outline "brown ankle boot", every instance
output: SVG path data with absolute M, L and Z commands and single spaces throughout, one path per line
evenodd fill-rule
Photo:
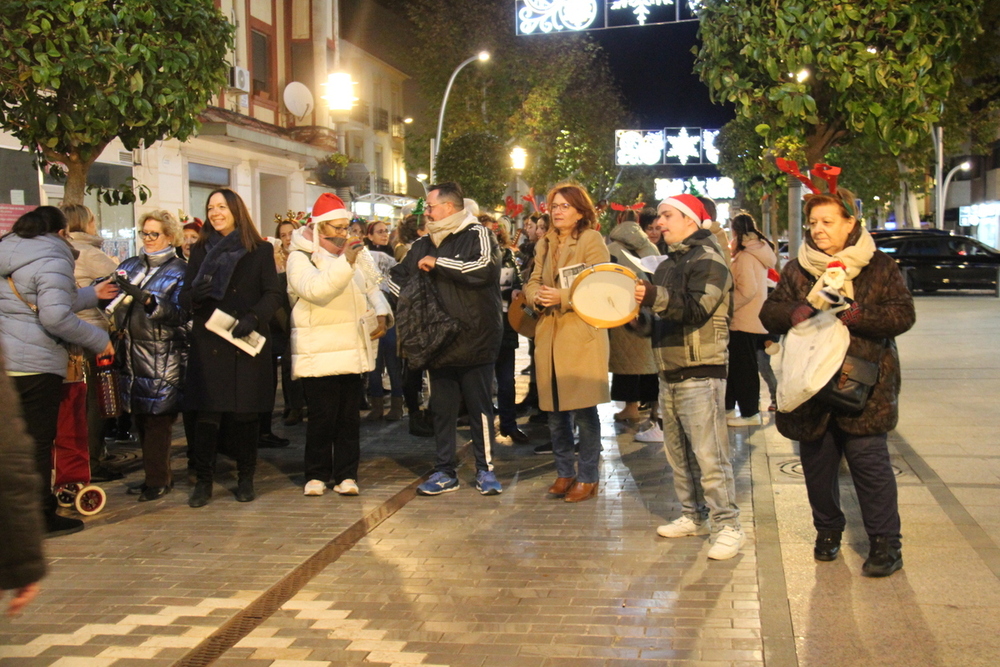
M 580 502 L 597 496 L 598 483 L 585 483 L 576 481 L 564 497 L 564 502 Z
M 379 421 L 383 419 L 384 399 L 383 397 L 369 397 L 369 401 L 371 406 L 371 410 L 366 417 L 366 421 Z

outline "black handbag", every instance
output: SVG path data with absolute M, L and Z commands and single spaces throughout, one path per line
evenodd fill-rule
M 848 354 L 841 367 L 833 377 L 816 395 L 816 399 L 838 411 L 849 413 L 857 413 L 862 411 L 879 376 L 879 364 Z
M 400 350 L 412 369 L 425 369 L 462 333 L 462 324 L 447 312 L 432 280 L 425 271 L 419 271 L 406 284 L 400 292 L 395 319 L 398 333 Z

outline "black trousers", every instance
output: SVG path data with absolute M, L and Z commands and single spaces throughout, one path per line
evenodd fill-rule
M 400 359 L 403 366 L 403 390 L 404 400 L 409 414 L 413 415 L 420 411 L 421 407 L 420 391 L 422 386 L 423 370 L 411 368 L 409 364 L 405 359 Z
M 52 494 L 52 450 L 57 431 L 58 416 L 62 393 L 63 378 L 55 374 L 44 373 L 39 374 L 11 377 L 20 396 L 22 414 L 26 424 L 27 433 L 35 442 L 35 452 L 36 468 L 42 480 L 42 497 L 47 500 Z
M 321 377 L 301 377 L 305 393 L 309 414 L 307 425 L 305 451 L 305 480 L 333 481 L 338 484 L 347 479 L 357 480 L 360 457 L 360 441 L 362 381 L 362 374 L 346 374 Z
M 832 423 L 821 439 L 800 443 L 800 453 L 814 524 L 817 530 L 842 531 L 847 523 L 840 507 L 839 468 L 842 456 L 846 456 L 857 495 L 866 532 L 870 537 L 878 535 L 888 536 L 894 547 L 900 547 L 901 527 L 899 515 L 896 480 L 890 461 L 885 433 L 868 436 L 855 436 L 846 433 Z
M 760 398 L 760 382 L 756 352 L 759 334 L 731 330 L 728 347 L 729 353 L 729 366 L 725 398 L 726 410 L 732 410 L 738 403 L 742 417 L 748 417 L 758 414 Z
M 435 470 L 456 477 L 457 459 L 456 454 L 457 422 L 460 405 L 464 401 L 467 407 L 477 471 L 492 471 L 492 448 L 495 443 L 492 409 L 492 387 L 494 372 L 493 363 L 474 366 L 450 367 L 429 370 L 431 390 L 430 408 L 433 414 L 436 448 Z
M 517 428 L 516 418 L 515 389 L 515 360 L 517 349 L 502 346 L 497 360 L 494 365 L 497 384 L 497 405 L 501 430 L 509 433 Z
M 189 445 L 190 462 L 195 469 L 198 483 L 212 483 L 219 446 L 220 432 L 226 436 L 225 451 L 235 458 L 239 476 L 252 478 L 255 472 L 257 457 L 259 433 L 259 413 L 227 413 L 198 411 L 195 427 L 193 448 Z

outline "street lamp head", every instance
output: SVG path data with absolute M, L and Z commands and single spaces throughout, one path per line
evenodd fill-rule
M 413 118 L 411 117 L 407 117 L 403 119 L 403 123 L 405 124 L 409 124 L 413 123 Z
M 424 173 L 417 173 L 415 176 L 417 180 L 422 182 L 426 182 L 428 178 L 428 174 Z
M 512 164 L 512 168 L 516 171 L 523 171 L 526 166 L 527 153 L 521 146 L 515 146 L 511 151 L 510 156 Z
M 482 62 L 488 61 L 490 58 L 490 54 L 489 52 L 484 50 L 484 51 L 479 52 L 478 56 L 478 60 Z
M 355 84 L 351 79 L 351 74 L 344 72 L 336 72 L 328 74 L 328 80 L 325 87 L 326 91 L 323 97 L 331 111 L 349 111 L 357 99 L 354 95 L 353 88 Z
M 959 166 L 962 171 L 968 171 L 970 170 L 972 166 L 970 161 L 966 161 L 959 165 Z

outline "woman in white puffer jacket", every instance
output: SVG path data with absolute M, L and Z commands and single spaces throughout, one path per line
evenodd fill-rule
M 343 210 L 343 216 L 314 220 L 316 229 L 302 227 L 293 234 L 286 270 L 290 298 L 293 302 L 291 342 L 293 378 L 302 378 L 309 413 L 305 451 L 305 496 L 323 495 L 329 482 L 334 481 L 334 491 L 342 495 L 358 495 L 357 481 L 360 452 L 360 406 L 363 376 L 375 367 L 376 340 L 391 326 L 391 309 L 378 286 L 367 281 L 355 260 L 363 245 L 360 239 L 347 239 L 349 215 Z

